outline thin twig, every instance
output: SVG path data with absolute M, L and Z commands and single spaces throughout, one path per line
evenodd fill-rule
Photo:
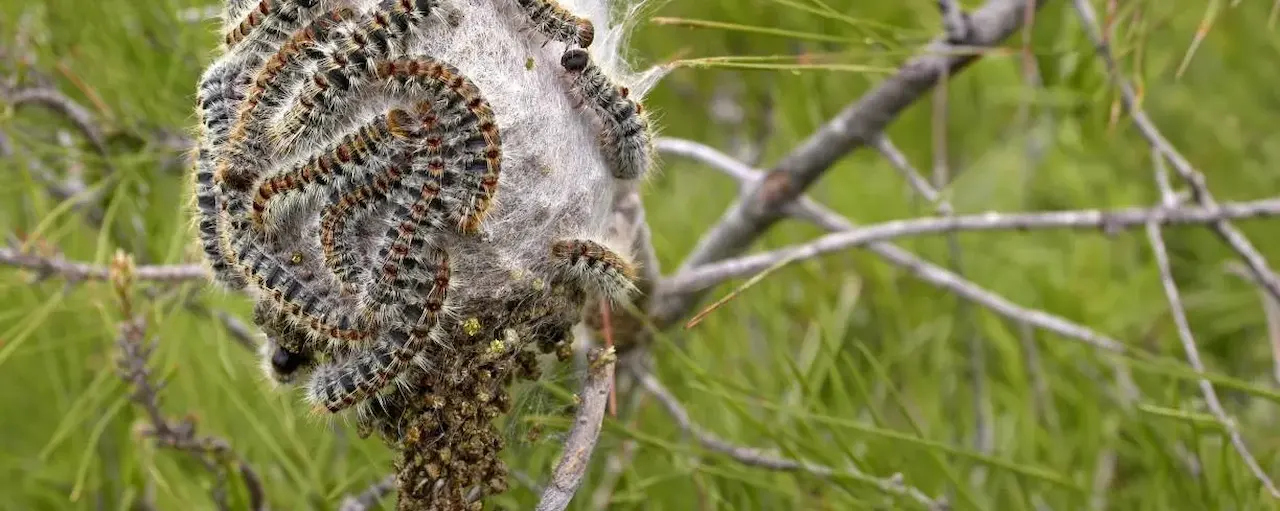
M 396 476 L 393 474 L 385 477 L 372 485 L 357 495 L 348 495 L 342 501 L 339 507 L 339 511 L 366 511 L 374 507 L 385 497 L 395 491 L 396 485 Z
M 1195 371 L 1203 376 L 1207 371 L 1201 359 L 1173 274 L 1165 242 L 1160 229 L 1160 217 L 1154 217 L 1147 222 L 1146 230 L 1155 258 L 1165 293 L 1186 358 Z M 1211 383 L 1202 377 L 1198 382 L 1202 395 L 1211 413 L 1225 429 L 1234 448 L 1249 469 L 1273 497 L 1280 498 L 1280 492 L 1250 451 L 1234 422 L 1228 415 Z M 1161 211 L 1168 211 L 1177 206 L 1177 199 L 1170 188 L 1162 185 Z M 1152 152 L 1157 176 L 1165 173 L 1163 158 L 1156 150 Z M 1164 183 L 1168 180 L 1157 177 L 1157 183 Z
M 1109 79 L 1120 90 L 1121 102 L 1132 118 L 1139 131 L 1152 147 L 1172 164 L 1174 170 L 1190 188 L 1193 200 L 1202 207 L 1209 208 L 1217 207 L 1217 203 L 1207 187 L 1205 177 L 1166 139 L 1140 106 L 1133 88 L 1118 71 L 1116 61 L 1098 23 L 1095 11 L 1087 0 L 1073 0 L 1073 4 L 1085 30 L 1088 34 L 1105 66 Z M 1224 219 L 1210 223 L 1210 228 L 1245 261 L 1256 280 L 1262 283 L 1273 297 L 1280 301 L 1280 277 L 1271 270 L 1267 260 L 1241 232 Z
M 107 280 L 111 270 L 105 266 L 72 261 L 59 257 L 47 257 L 23 252 L 14 248 L 0 248 L 0 265 L 9 265 L 37 272 L 43 278 L 54 274 L 74 281 L 89 280 Z M 173 264 L 171 265 L 146 265 L 137 267 L 135 275 L 136 280 L 175 283 L 194 281 L 203 281 L 208 279 L 208 273 L 201 264 Z
M 868 245 L 867 249 L 888 262 L 905 270 L 920 280 L 961 296 L 1015 322 L 1048 331 L 1067 338 L 1079 340 L 1091 344 L 1119 348 L 1121 343 L 1086 326 L 1040 310 L 1021 306 L 996 293 L 982 287 L 889 242 L 876 242 Z M 693 158 L 748 184 L 762 178 L 763 174 L 706 145 L 686 140 L 664 138 L 657 141 L 658 149 L 666 153 Z M 857 226 L 839 214 L 803 196 L 792 205 L 791 212 L 793 216 L 807 220 L 830 232 L 847 232 L 855 230 Z
M 536 508 L 539 511 L 560 511 L 565 510 L 581 484 L 597 442 L 608 403 L 609 391 L 614 379 L 616 356 L 613 349 L 602 349 L 595 352 L 589 363 L 580 397 L 576 421 L 566 437 L 561 458 L 553 472 L 551 481 L 546 487 Z
M 784 458 L 757 448 L 732 444 L 707 431 L 693 422 L 684 406 L 650 373 L 634 367 L 629 367 L 645 390 L 656 398 L 673 418 L 681 429 L 689 434 L 706 449 L 723 454 L 743 464 L 773 470 L 807 472 L 819 477 L 828 478 L 838 475 L 858 480 L 874 486 L 888 494 L 909 498 L 927 509 L 948 509 L 946 504 L 905 483 L 900 473 L 884 478 L 868 475 L 853 467 L 838 469 L 808 461 Z
M 1029 322 L 1019 322 L 1019 340 L 1024 353 L 1024 363 L 1031 385 L 1033 404 L 1036 413 L 1044 422 L 1048 429 L 1050 434 L 1057 434 L 1060 430 L 1060 423 L 1052 393 L 1044 374 L 1044 370 L 1035 337 L 1036 333 L 1035 329 Z
M 1273 380 L 1280 385 L 1280 301 L 1272 297 L 1260 283 L 1256 281 L 1247 267 L 1238 261 L 1229 261 L 1226 266 L 1227 272 L 1248 280 L 1257 287 L 1264 313 L 1267 330 L 1267 336 L 1272 349 L 1273 365 Z
M 902 176 L 917 194 L 933 205 L 939 215 L 948 215 L 952 213 L 953 209 L 949 201 L 944 198 L 924 176 L 911 165 L 909 160 L 886 135 L 877 135 L 871 144 Z
M 43 87 L 32 87 L 15 91 L 6 98 L 13 106 L 17 107 L 29 104 L 40 105 L 60 113 L 73 123 L 85 136 L 101 155 L 107 155 L 105 138 L 102 132 L 95 124 L 94 115 L 85 108 L 55 89 Z
M 752 186 L 752 191 L 734 203 L 714 226 L 707 231 L 681 266 L 682 272 L 741 253 L 785 215 L 787 209 L 817 179 L 848 153 L 862 147 L 885 129 L 900 113 L 930 90 L 939 80 L 940 68 L 954 74 L 979 59 L 979 54 L 949 54 L 945 35 L 936 39 L 918 56 L 905 63 L 897 73 L 840 113 L 801 144 L 770 171 L 767 178 Z M 1018 29 L 1024 17 L 1024 9 L 1041 7 L 1046 0 L 989 0 L 984 6 L 970 14 L 968 46 L 989 47 L 997 44 Z M 702 293 L 690 290 L 665 294 L 652 302 L 651 315 L 659 327 L 669 326 L 691 311 Z
M 752 275 L 785 261 L 792 262 L 813 258 L 828 253 L 895 238 L 959 231 L 1058 229 L 1099 229 L 1109 233 L 1123 229 L 1141 227 L 1154 218 L 1162 225 L 1187 225 L 1213 223 L 1226 219 L 1240 219 L 1275 216 L 1280 215 L 1280 197 L 1258 201 L 1220 204 L 1212 207 L 1189 207 L 1163 211 L 1158 208 L 1126 208 L 1107 210 L 1074 210 L 1034 213 L 992 213 L 946 217 L 921 218 L 886 222 L 824 236 L 806 244 L 714 263 L 688 270 L 668 279 L 660 284 L 660 292 L 668 294 L 684 294 L 708 288 L 730 279 Z
M 117 345 L 120 351 L 117 364 L 121 377 L 132 388 L 131 399 L 147 416 L 138 433 L 153 440 L 159 445 L 191 454 L 202 462 L 218 478 L 212 492 L 215 503 L 221 509 L 228 509 L 225 499 L 225 478 L 230 466 L 234 466 L 244 484 L 249 500 L 249 510 L 262 511 L 267 509 L 266 489 L 256 471 L 233 451 L 227 441 L 213 436 L 198 436 L 194 419 L 190 416 L 176 422 L 167 418 L 161 409 L 159 394 L 164 382 L 154 382 L 148 366 L 157 341 L 146 341 L 146 319 L 134 311 L 132 289 L 136 280 L 136 268 L 128 256 L 118 253 L 112 263 L 109 275 L 124 321 L 120 324 Z
M 186 300 L 184 305 L 188 311 L 205 318 L 217 320 L 236 343 L 249 350 L 253 353 L 257 353 L 259 342 L 256 337 L 255 330 L 234 315 L 224 310 L 211 308 L 195 300 Z
M 603 472 L 596 480 L 588 509 L 599 510 L 607 509 L 613 497 L 615 490 L 623 475 L 624 471 L 632 466 L 632 461 L 639 450 L 636 440 L 629 438 L 621 441 L 619 446 L 610 450 L 604 464 Z M 633 392 L 636 382 L 632 371 L 615 372 L 615 386 L 620 394 L 628 399 L 618 417 L 627 419 L 627 428 L 635 428 L 641 418 L 639 412 L 649 396 L 643 392 Z M 650 354 L 644 350 L 633 350 L 619 355 L 619 366 L 625 367 L 635 364 L 644 364 Z

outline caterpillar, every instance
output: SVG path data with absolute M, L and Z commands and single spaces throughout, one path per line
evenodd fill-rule
M 314 185 L 324 190 L 340 188 L 348 181 L 360 179 L 386 166 L 386 158 L 422 134 L 413 128 L 414 120 L 405 110 L 394 109 L 378 117 L 341 139 L 327 151 L 288 171 L 267 177 L 257 188 L 252 208 L 252 219 L 255 227 L 268 232 L 277 224 L 277 220 L 306 205 L 306 201 L 295 200 L 289 201 L 291 195 L 298 195 Z M 277 199 L 277 207 L 271 209 L 272 199 Z
M 385 202 L 392 188 L 398 185 L 406 170 L 400 162 L 394 162 L 383 171 L 368 177 L 364 182 L 350 190 L 335 189 L 321 215 L 320 236 L 325 264 L 341 282 L 351 288 L 358 288 L 364 284 L 361 278 L 365 273 L 364 264 L 368 261 L 364 254 L 366 245 L 359 239 L 355 239 L 356 233 L 348 233 L 355 228 L 348 225 L 364 219 L 378 206 Z
M 549 39 L 568 44 L 574 44 L 581 48 L 588 48 L 594 40 L 595 34 L 594 26 L 590 20 L 576 16 L 560 5 L 554 0 L 515 0 L 516 4 L 529 20 L 533 28 Z
M 637 271 L 634 263 L 623 256 L 600 243 L 584 239 L 562 239 L 551 244 L 550 251 L 551 259 L 561 275 L 616 302 L 624 302 L 636 291 L 635 282 L 637 278 Z
M 571 88 L 595 113 L 604 125 L 601 135 L 601 149 L 615 178 L 628 180 L 637 179 L 645 174 L 653 161 L 653 144 L 649 121 L 640 103 L 628 98 L 628 89 L 615 84 L 590 59 L 589 55 L 583 50 L 575 48 L 565 52 L 561 60 L 562 66 L 575 76 Z
M 431 249 L 405 259 L 405 266 L 414 269 L 402 283 L 406 301 L 396 307 L 395 321 L 389 321 L 386 332 L 370 347 L 355 354 L 350 358 L 318 367 L 307 385 L 307 399 L 317 408 L 337 413 L 368 397 L 386 385 L 392 377 L 406 370 L 415 356 L 426 348 L 427 344 L 440 335 L 438 324 L 439 314 L 444 309 L 450 280 L 449 254 L 441 249 Z

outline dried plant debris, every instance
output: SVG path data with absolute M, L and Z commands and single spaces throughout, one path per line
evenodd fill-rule
M 641 178 L 653 163 L 650 123 L 639 101 L 625 86 L 638 80 L 618 63 L 622 28 L 608 23 L 609 6 L 602 0 L 360 0 L 237 0 L 226 4 L 223 21 L 224 51 L 208 68 L 197 85 L 199 142 L 193 182 L 198 238 L 218 284 L 246 291 L 256 300 L 255 321 L 266 338 L 261 353 L 263 370 L 279 385 L 301 387 L 318 415 L 354 410 L 362 435 L 376 434 L 402 452 L 397 467 L 401 509 L 451 509 L 475 506 L 478 497 L 506 490 L 505 469 L 497 457 L 503 442 L 492 422 L 511 408 L 510 384 L 517 378 L 538 378 L 537 353 L 564 352 L 586 303 L 597 297 L 621 302 L 634 298 L 637 270 L 630 254 L 608 239 L 611 204 L 620 180 Z

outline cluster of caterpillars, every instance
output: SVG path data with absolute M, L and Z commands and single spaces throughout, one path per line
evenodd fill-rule
M 430 365 L 419 356 L 430 343 L 447 343 L 444 324 L 451 319 L 451 286 L 464 285 L 452 277 L 450 259 L 468 257 L 444 241 L 451 236 L 473 237 L 482 231 L 498 192 L 503 163 L 501 121 L 478 86 L 448 62 L 410 52 L 410 40 L 447 28 L 437 17 L 440 0 L 384 0 L 366 11 L 336 0 L 229 0 L 226 12 L 225 53 L 204 72 L 198 87 L 199 142 L 193 179 L 200 242 L 216 281 L 231 289 L 246 289 L 256 300 L 255 321 L 268 337 L 262 361 L 273 378 L 282 383 L 304 383 L 315 408 L 333 413 L 364 405 L 414 365 Z M 651 133 L 642 107 L 598 68 L 585 50 L 596 37 L 593 25 L 550 0 L 494 0 L 510 2 L 533 32 L 567 47 L 560 62 L 571 77 L 570 90 L 601 124 L 601 149 L 614 177 L 639 179 L 652 162 Z M 636 271 L 625 257 L 596 242 L 583 239 L 550 240 L 546 255 L 564 278 L 612 298 L 624 298 L 632 289 Z

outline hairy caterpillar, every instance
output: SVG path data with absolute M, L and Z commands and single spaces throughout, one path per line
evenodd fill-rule
M 515 0 L 516 4 L 529 19 L 534 29 L 549 39 L 568 44 L 574 44 L 581 48 L 587 48 L 592 44 L 595 34 L 594 26 L 590 20 L 576 16 L 560 5 L 554 0 Z
M 262 0 L 247 13 L 236 27 L 225 34 L 224 43 L 228 53 L 253 55 L 265 60 L 268 55 L 276 52 L 280 43 L 304 25 L 309 22 L 314 13 L 326 10 L 334 0 Z
M 413 139 L 422 135 L 413 128 L 414 121 L 405 110 L 394 109 L 366 124 L 341 139 L 331 149 L 288 171 L 267 177 L 258 187 L 254 198 L 252 216 L 255 227 L 270 232 L 278 219 L 303 206 L 302 201 L 285 202 L 274 211 L 269 207 L 273 198 L 287 199 L 289 195 L 294 195 L 306 192 L 313 184 L 324 190 L 342 187 L 346 181 L 359 180 L 385 166 L 385 159 L 397 150 L 403 148 Z
M 396 307 L 394 320 L 388 321 L 387 330 L 373 345 L 344 360 L 319 366 L 307 386 L 307 399 L 317 407 L 336 413 L 366 398 L 386 385 L 392 377 L 404 371 L 419 352 L 423 351 L 432 338 L 440 335 L 437 326 L 440 312 L 444 309 L 450 280 L 448 253 L 440 249 L 430 249 L 405 260 L 405 266 L 413 269 L 402 282 L 405 301 Z
M 582 239 L 565 239 L 554 242 L 550 248 L 551 258 L 562 275 L 578 283 L 587 289 L 595 291 L 616 302 L 625 302 L 636 289 L 635 284 L 637 273 L 634 263 L 602 244 L 594 241 Z
M 649 122 L 641 104 L 629 98 L 627 89 L 613 83 L 590 59 L 589 55 L 583 50 L 574 48 L 565 52 L 561 60 L 562 66 L 575 76 L 572 85 L 573 91 L 583 99 L 604 125 L 601 137 L 601 148 L 615 178 L 628 180 L 640 178 L 649 168 L 653 159 L 653 145 Z
M 220 207 L 220 200 L 214 180 L 217 150 L 225 141 L 231 117 L 230 95 L 227 90 L 239 70 L 232 62 L 223 60 L 210 67 L 203 75 L 198 85 L 197 102 L 197 114 L 201 130 L 198 136 L 194 174 L 194 195 L 198 236 L 204 253 L 214 275 L 215 281 L 231 289 L 242 289 L 246 284 L 245 279 L 235 271 L 225 258 L 221 248 L 218 218 Z
M 386 200 L 392 188 L 398 185 L 406 170 L 401 162 L 393 162 L 386 170 L 371 176 L 363 183 L 349 190 L 335 189 L 321 215 L 321 243 L 325 264 L 341 282 L 355 289 L 365 283 L 361 279 L 366 270 L 361 266 L 368 261 L 363 253 L 365 248 L 362 240 L 355 238 L 356 234 L 347 232 L 354 229 L 350 224 L 361 221 Z
M 349 24 L 356 16 L 355 11 L 349 8 L 340 8 L 323 14 L 292 35 L 276 53 L 255 73 L 245 99 L 236 115 L 236 122 L 231 133 L 231 141 L 236 153 L 243 154 L 246 159 L 255 160 L 267 156 L 264 137 L 267 122 L 288 97 L 291 90 L 302 78 L 302 72 L 307 62 L 322 56 L 319 47 L 328 41 L 331 34 L 345 24 Z M 253 165 L 256 161 L 240 161 L 235 163 Z

